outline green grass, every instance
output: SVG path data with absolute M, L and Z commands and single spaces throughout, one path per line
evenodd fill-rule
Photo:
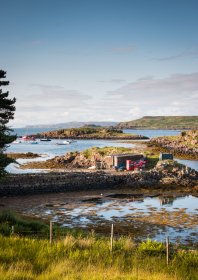
M 24 219 L 18 216 L 12 212 L 7 210 L 0 212 L 0 233 L 6 236 L 10 236 L 11 232 L 11 227 L 14 226 L 14 231 L 19 233 L 23 233 L 23 235 L 29 235 L 30 232 L 36 234 L 40 233 L 45 234 L 49 232 L 49 226 L 42 222 L 37 220 L 29 219 Z
M 13 212 L 12 212 L 8 210 L 4 210 L 0 212 L 0 234 L 4 236 L 11 236 L 12 234 L 12 228 L 14 225 L 14 235 L 17 236 L 38 238 L 49 239 L 49 222 L 47 223 L 41 220 L 29 218 L 30 217 L 22 217 Z M 67 228 L 63 228 L 55 224 L 53 226 L 53 234 L 56 239 L 58 239 L 68 234 L 71 234 L 76 237 L 80 235 L 80 236 L 84 236 L 85 234 L 84 232 L 79 230 L 77 231 L 73 229 Z
M 129 237 L 122 237 L 114 239 L 113 248 L 113 252 L 110 252 L 110 239 L 106 237 L 96 235 L 92 233 L 73 232 L 68 230 L 64 230 L 59 227 L 54 227 L 54 233 L 60 232 L 62 235 L 62 239 L 55 239 L 51 245 L 48 237 L 42 239 L 24 236 L 24 232 L 22 237 L 17 233 L 8 237 L 0 226 L 0 279 L 3 280 L 46 280 L 87 279 L 94 280 L 101 279 L 131 279 L 136 280 L 140 279 L 159 280 L 191 280 L 198 279 L 198 251 L 194 251 L 176 250 L 172 244 L 170 250 L 170 262 L 168 267 L 166 264 L 166 251 L 164 243 L 148 240 L 137 245 Z M 22 230 L 27 229 L 34 229 L 43 230 L 49 233 L 49 228 L 46 224 L 41 222 L 23 219 L 9 212 L 5 212 L 0 215 L 0 225 L 18 225 Z
M 83 154 L 87 159 L 92 157 L 93 155 L 97 153 L 101 155 L 102 157 L 114 154 L 118 154 L 131 153 L 133 152 L 132 149 L 123 147 L 112 147 L 114 146 L 109 147 L 105 146 L 107 147 L 98 148 L 100 147 L 94 147 L 87 149 L 82 152 Z
M 0 236 L 0 279 L 3 280 L 11 279 L 15 280 L 24 279 L 61 279 L 140 279 L 154 279 L 158 280 L 173 279 L 196 279 L 197 272 L 198 258 L 197 252 L 182 252 L 172 254 L 169 267 L 166 263 L 165 249 L 163 244 L 155 242 L 153 246 L 153 241 L 148 241 L 136 247 L 129 238 L 121 238 L 115 241 L 113 253 L 109 251 L 109 239 L 91 235 L 84 237 L 80 236 L 76 237 L 68 234 L 62 241 L 54 242 L 51 246 L 48 240 L 39 240 L 16 237 L 6 237 Z
M 159 155 L 157 154 L 152 154 L 152 153 L 148 155 L 147 156 L 146 170 L 149 170 L 154 168 L 159 160 Z
M 155 129 L 198 129 L 198 116 L 148 116 L 132 121 L 126 122 L 122 122 L 117 125 L 118 128 L 137 128 L 148 129 L 146 128 Z

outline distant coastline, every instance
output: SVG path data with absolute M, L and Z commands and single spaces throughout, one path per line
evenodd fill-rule
M 139 119 L 131 121 L 125 122 L 120 122 L 116 127 L 116 128 L 121 129 L 142 129 L 142 130 L 146 129 L 150 129 L 157 130 L 155 129 L 172 130 L 179 130 L 177 129 L 183 130 L 187 130 L 198 129 L 198 116 L 146 116 Z

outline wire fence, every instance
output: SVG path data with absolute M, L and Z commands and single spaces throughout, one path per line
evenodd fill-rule
M 52 221 L 50 221 L 50 224 L 48 230 L 42 231 L 23 230 L 18 231 L 13 225 L 10 229 L 10 236 L 15 236 L 25 238 L 23 237 L 33 238 L 31 239 L 45 240 L 49 241 L 50 244 L 63 240 L 68 236 L 68 232 L 59 231 L 54 225 Z M 178 247 L 170 243 L 170 239 L 168 235 L 164 240 L 164 242 L 159 242 L 165 244 L 164 248 L 164 252 L 166 256 L 166 262 L 168 266 L 169 264 L 171 255 L 176 252 L 181 251 L 192 251 L 196 252 L 198 250 L 189 250 L 191 249 L 186 250 L 182 249 L 178 249 Z M 117 246 L 114 246 L 116 240 L 118 239 L 114 233 L 114 226 L 112 223 L 109 233 L 109 247 L 110 253 L 113 253 L 114 249 Z M 138 242 L 135 244 L 137 248 L 140 243 L 138 243 Z M 91 234 L 93 235 L 93 231 Z
M 50 223 L 49 230 L 44 232 L 42 231 L 32 231 L 28 230 L 24 231 L 17 231 L 14 226 L 11 227 L 10 236 L 26 237 L 34 239 L 43 240 L 48 240 L 50 244 L 64 239 L 69 234 L 61 232 L 55 230 L 55 228 L 53 228 L 53 222 L 50 221 Z M 113 253 L 114 249 L 114 243 L 116 239 L 116 237 L 114 234 L 114 225 L 112 224 L 109 232 L 110 236 L 109 245 L 110 253 Z M 167 265 L 169 264 L 170 254 L 170 242 L 169 237 L 166 237 L 165 243 L 166 259 Z M 135 244 L 138 245 L 138 244 L 139 243 Z

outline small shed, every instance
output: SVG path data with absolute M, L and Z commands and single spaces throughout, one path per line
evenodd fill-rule
M 159 158 L 159 160 L 173 160 L 173 154 L 169 153 L 160 153 Z
M 141 154 L 113 154 L 115 155 L 111 155 L 112 159 L 112 165 L 117 168 L 125 168 L 126 166 L 126 162 L 127 160 L 136 161 L 143 160 L 144 158 L 145 157 Z

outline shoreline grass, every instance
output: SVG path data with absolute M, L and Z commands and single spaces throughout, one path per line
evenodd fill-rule
M 48 279 L 52 280 L 59 279 L 132 279 L 143 279 L 168 280 L 172 279 L 183 280 L 190 280 L 197 279 L 198 255 L 197 251 L 182 251 L 174 252 L 171 256 L 169 267 L 166 263 L 165 247 L 163 243 L 154 242 L 149 240 L 141 243 L 137 248 L 129 238 L 120 238 L 114 242 L 114 250 L 112 254 L 109 249 L 109 238 L 103 238 L 92 235 L 85 237 L 68 235 L 62 241 L 54 242 L 51 246 L 48 240 L 38 240 L 26 238 L 14 237 L 6 237 L 0 236 L 0 279 L 4 280 L 11 279 L 15 280 L 24 279 L 36 279 L 41 280 Z
M 82 232 L 70 232 L 57 227 L 54 232 L 61 232 L 63 238 L 54 240 L 51 245 L 47 236 L 43 239 L 35 238 L 31 235 L 22 237 L 16 234 L 9 236 L 3 236 L 2 230 L 0 230 L 0 280 L 65 280 L 78 279 L 87 280 L 122 279 L 141 280 L 145 279 L 154 280 L 194 280 L 198 279 L 198 250 L 177 249 L 173 243 L 170 248 L 170 261 L 168 267 L 166 261 L 166 248 L 164 243 L 150 240 L 135 244 L 131 238 L 127 237 L 120 237 L 115 239 L 113 243 L 113 252 L 110 251 L 110 238 L 97 235 L 92 232 L 86 234 Z M 25 220 L 10 213 L 3 213 L 0 218 L 0 223 L 9 225 L 14 223 L 21 227 L 31 229 L 31 225 L 39 224 L 39 230 L 44 229 L 48 231 L 49 227 L 41 222 Z

